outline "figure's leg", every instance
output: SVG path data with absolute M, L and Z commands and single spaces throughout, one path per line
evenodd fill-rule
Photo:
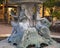
M 15 32 L 16 32 L 15 27 L 13 27 L 11 35 L 8 37 L 8 43 L 11 43 L 12 38 Z

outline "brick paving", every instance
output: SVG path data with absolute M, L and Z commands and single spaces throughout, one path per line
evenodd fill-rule
M 12 30 L 12 27 L 10 25 L 6 24 L 0 24 L 0 35 L 3 34 L 10 34 Z
M 60 32 L 51 32 L 51 35 L 55 35 L 60 36 Z

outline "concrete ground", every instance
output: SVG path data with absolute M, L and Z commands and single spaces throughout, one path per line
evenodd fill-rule
M 12 30 L 12 26 L 7 24 L 4 24 L 0 23 L 0 37 L 3 36 L 1 37 L 9 36 L 11 34 Z M 54 37 L 55 37 L 58 38 L 56 37 L 60 38 L 60 32 L 51 32 L 51 36 Z

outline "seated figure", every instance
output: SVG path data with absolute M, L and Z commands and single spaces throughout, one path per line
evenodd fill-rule
M 38 32 L 39 35 L 48 40 L 49 40 L 49 45 L 53 44 L 57 44 L 56 43 L 50 36 L 50 32 L 49 28 L 51 24 L 46 18 L 41 18 L 40 21 L 37 21 L 36 28 Z
M 25 30 L 29 27 L 29 23 L 27 19 L 27 18 L 24 13 L 24 9 L 22 7 L 19 18 L 17 16 L 13 15 L 12 15 L 15 19 L 18 18 L 17 22 L 16 20 L 11 22 L 11 23 L 13 27 L 13 29 L 11 35 L 8 39 L 8 42 L 11 43 L 15 44 L 15 45 L 19 44 L 19 43 L 21 40 L 23 36 L 24 32 L 24 30 Z

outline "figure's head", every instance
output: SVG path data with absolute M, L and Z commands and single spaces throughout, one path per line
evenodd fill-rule
M 21 9 L 23 10 L 27 7 L 24 5 L 25 4 L 21 5 Z

